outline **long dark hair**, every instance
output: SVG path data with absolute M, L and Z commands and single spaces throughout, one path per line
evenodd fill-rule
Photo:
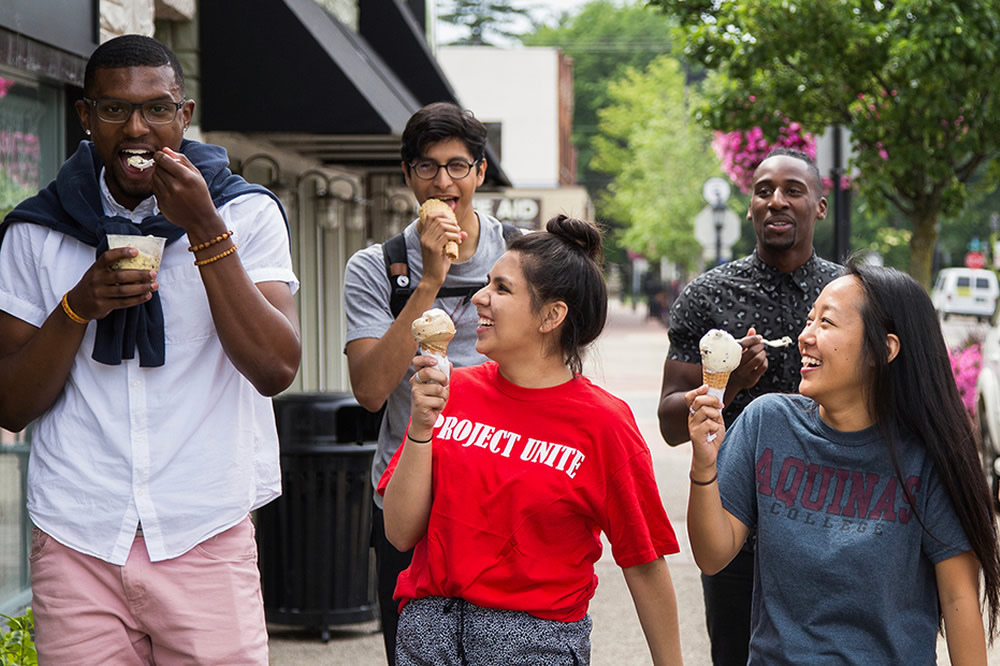
M 965 533 L 982 568 L 985 585 L 984 599 L 988 608 L 990 642 L 997 635 L 1000 604 L 1000 552 L 995 531 L 994 505 L 981 464 L 973 424 L 965 410 L 953 377 L 946 347 L 933 306 L 923 287 L 908 275 L 894 269 L 863 264 L 852 260 L 846 266 L 845 274 L 855 276 L 864 290 L 865 300 L 860 309 L 864 328 L 864 354 L 871 370 L 870 391 L 866 398 L 876 425 L 887 443 L 898 475 L 898 441 L 905 436 L 915 437 L 928 452 Z M 900 340 L 900 351 L 890 364 L 886 342 L 887 334 L 895 334 Z
M 562 215 L 558 215 L 547 222 L 545 232 L 531 233 L 518 237 L 509 244 L 509 251 L 520 253 L 522 269 L 531 290 L 532 304 L 536 310 L 546 303 L 561 300 L 567 304 L 567 314 L 561 329 L 559 344 L 567 367 L 576 374 L 582 371 L 582 350 L 599 336 L 606 322 L 608 301 L 606 285 L 600 265 L 603 260 L 601 233 L 594 224 Z

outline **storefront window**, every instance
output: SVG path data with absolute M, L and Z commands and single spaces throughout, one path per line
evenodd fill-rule
M 23 199 L 34 194 L 55 176 L 62 151 L 60 89 L 7 73 L 0 68 L 0 217 L 4 216 Z
M 0 430 L 0 612 L 10 611 L 19 604 L 30 584 L 27 560 L 30 541 L 30 525 L 25 508 L 24 485 L 27 469 L 29 447 L 24 433 L 15 434 Z
M 21 201 L 35 193 L 54 178 L 64 153 L 62 92 L 60 87 L 49 85 L 0 68 L 0 219 Z M 0 430 L 0 612 L 14 611 L 29 600 L 29 582 L 28 558 L 30 544 L 30 525 L 25 507 L 25 486 L 30 440 L 26 432 L 15 434 Z

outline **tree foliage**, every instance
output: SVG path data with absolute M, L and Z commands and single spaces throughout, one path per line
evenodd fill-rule
M 528 46 L 556 46 L 573 59 L 574 93 L 573 141 L 578 153 L 578 182 L 586 187 L 596 201 L 611 179 L 591 167 L 594 152 L 592 144 L 598 131 L 598 111 L 610 103 L 609 83 L 622 77 L 629 68 L 641 71 L 656 57 L 671 51 L 670 33 L 673 22 L 666 17 L 650 12 L 632 0 L 621 6 L 608 0 L 591 0 L 576 15 L 564 15 L 556 27 L 540 26 L 531 34 L 522 36 L 522 42 Z
M 686 269 L 694 268 L 702 251 L 693 235 L 692 221 L 704 204 L 700 190 L 706 178 L 718 174 L 719 164 L 710 147 L 711 133 L 692 120 L 684 74 L 678 61 L 669 56 L 661 56 L 651 62 L 645 70 L 629 69 L 608 87 L 608 106 L 598 111 L 600 133 L 594 140 L 594 168 L 613 175 L 613 180 L 599 203 L 602 216 L 610 216 L 626 225 L 624 244 L 654 260 L 663 256 Z
M 530 18 L 529 9 L 512 7 L 509 2 L 486 0 L 451 0 L 447 2 L 438 2 L 444 13 L 439 14 L 438 19 L 466 30 L 466 34 L 450 43 L 451 45 L 472 46 L 494 46 L 517 38 L 518 33 L 514 31 L 511 24 L 522 18 Z
M 981 166 L 993 163 L 978 188 L 995 185 L 1000 144 L 1000 106 L 991 73 L 1000 65 L 997 36 L 1000 31 L 1000 4 L 992 0 L 838 0 L 834 2 L 801 2 L 786 0 L 648 0 L 678 21 L 686 41 L 685 53 L 713 71 L 699 115 L 711 128 L 737 130 L 759 125 L 773 138 L 783 117 L 793 117 L 815 133 L 834 123 L 850 128 L 862 195 L 876 210 L 899 209 L 912 224 L 910 272 L 928 286 L 939 217 L 958 214 L 970 195 L 970 180 Z

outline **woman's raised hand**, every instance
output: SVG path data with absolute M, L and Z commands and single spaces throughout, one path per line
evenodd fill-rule
M 436 366 L 438 362 L 434 357 L 426 355 L 417 355 L 412 362 L 415 371 L 410 380 L 411 392 L 411 422 L 409 432 L 411 436 L 417 439 L 430 439 L 435 422 L 447 403 L 449 392 L 449 378 Z
M 693 448 L 693 456 L 692 465 L 705 466 L 714 466 L 717 454 L 725 432 L 725 427 L 722 415 L 722 405 L 718 398 L 709 394 L 707 385 L 703 385 L 685 393 L 685 401 L 689 409 L 688 428 Z

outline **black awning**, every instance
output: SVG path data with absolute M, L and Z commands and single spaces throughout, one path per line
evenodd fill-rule
M 312 0 L 242 0 L 238 3 L 202 2 L 199 7 L 201 62 L 201 126 L 206 130 L 250 132 L 286 132 L 334 134 L 401 134 L 408 117 L 421 105 L 363 39 L 344 26 Z
M 419 101 L 421 105 L 442 101 L 458 103 L 457 97 L 426 42 L 422 27 L 401 0 L 365 0 L 360 7 L 359 32 Z
M 458 102 L 409 10 L 397 0 L 364 0 L 361 11 L 362 35 L 352 32 L 312 0 L 242 0 L 238 4 L 214 1 L 200 3 L 201 89 L 199 103 L 201 126 L 205 131 L 232 131 L 255 135 L 266 134 L 270 140 L 329 164 L 399 167 L 399 140 L 408 118 L 423 105 L 434 101 Z M 487 148 L 487 182 L 493 185 L 510 186 L 492 147 Z

